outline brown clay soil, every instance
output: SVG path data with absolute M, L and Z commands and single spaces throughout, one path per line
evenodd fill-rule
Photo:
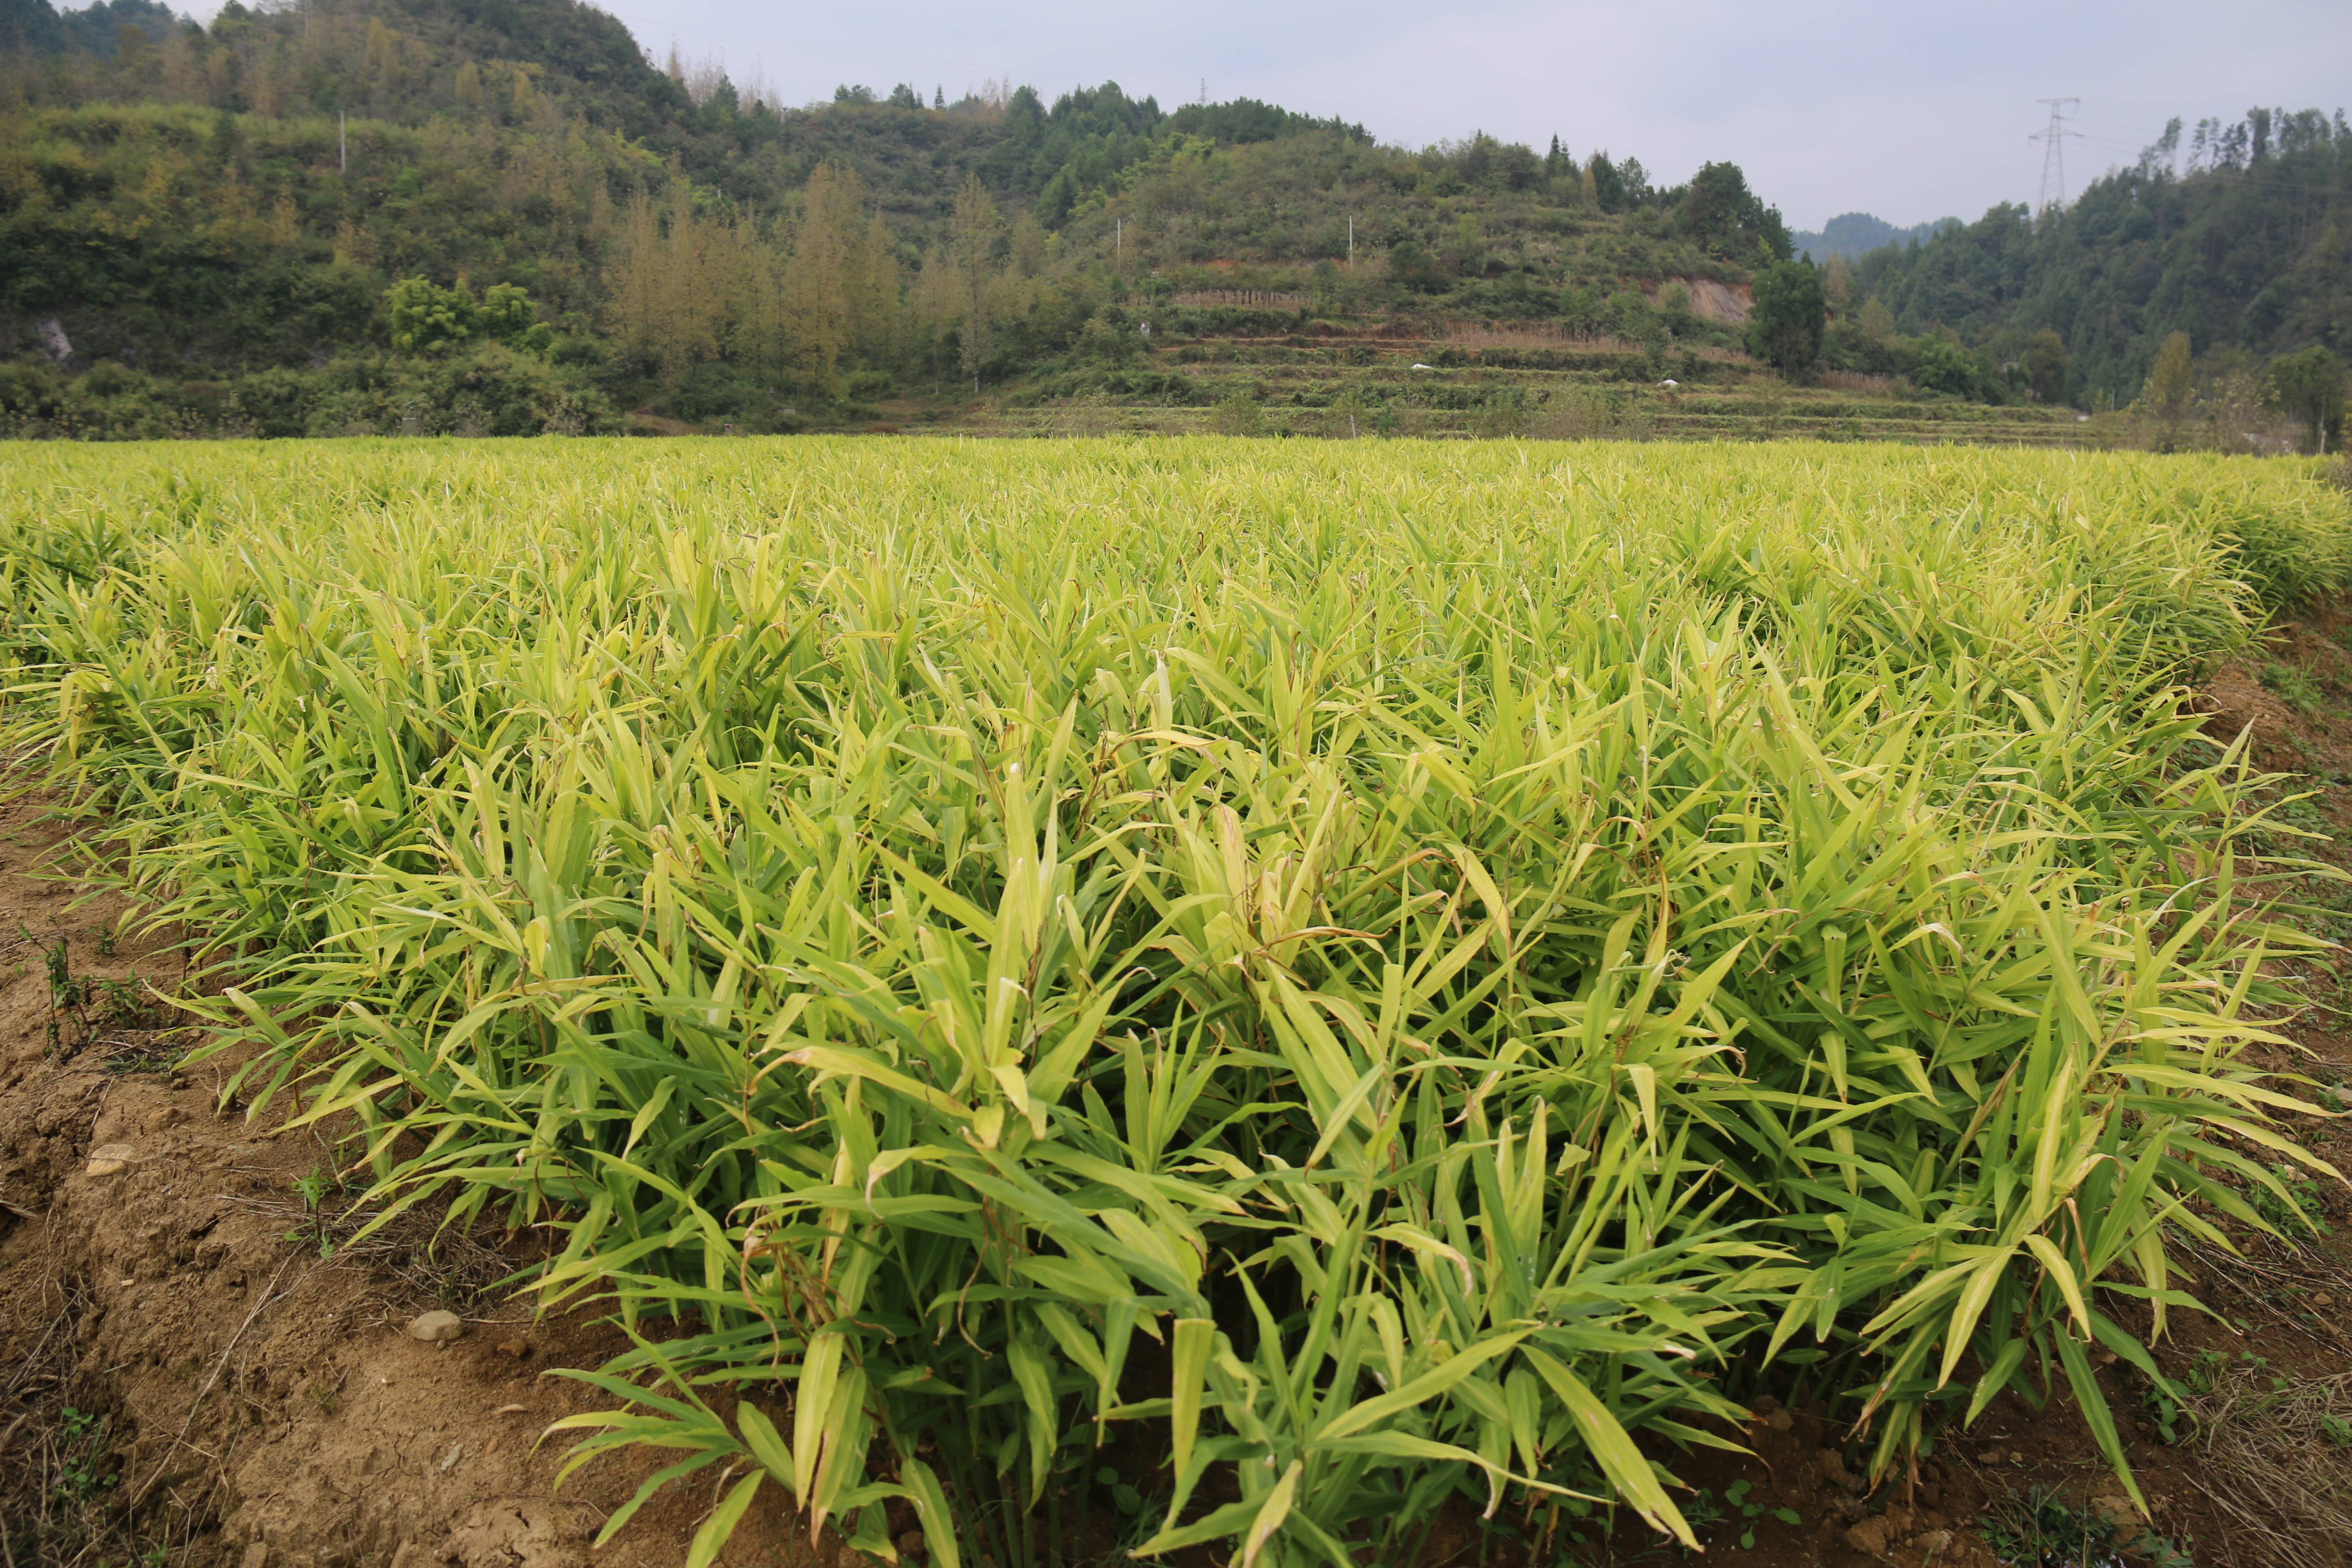
M 603 1523 L 659 1461 L 605 1457 L 555 1487 L 565 1443 L 539 1438 L 552 1419 L 611 1401 L 549 1371 L 597 1366 L 626 1346 L 618 1331 L 584 1321 L 540 1321 L 497 1284 L 528 1256 L 502 1236 L 436 1235 L 427 1216 L 322 1258 L 321 1241 L 352 1230 L 330 1189 L 335 1160 L 322 1137 L 220 1106 L 222 1069 L 169 1070 L 192 1037 L 152 999 L 132 1010 L 141 982 L 169 994 L 181 984 L 181 958 L 164 942 L 110 942 L 124 906 L 57 879 L 64 827 L 23 799 L 0 812 L 0 1540 L 11 1568 L 57 1565 L 426 1568 L 581 1568 Z M 677 1563 L 709 1497 L 708 1485 L 653 1502 L 594 1562 L 633 1567 Z M 772 1523 L 753 1521 L 727 1555 L 734 1563 L 828 1562 Z M 93 1002 L 60 1019 L 55 1044 L 49 960 L 60 942 L 75 985 Z M 466 1332 L 449 1344 L 420 1342 L 405 1331 L 420 1313 L 457 1311 Z
M 108 941 L 126 913 L 119 899 L 77 887 L 58 871 L 67 829 L 30 799 L 0 810 L 0 1566 L 520 1568 L 676 1564 L 719 1489 L 707 1482 L 660 1497 L 593 1560 L 589 1542 L 658 1459 L 606 1457 L 555 1487 L 564 1444 L 541 1436 L 555 1418 L 609 1402 L 549 1372 L 597 1366 L 625 1345 L 615 1330 L 585 1318 L 541 1320 L 498 1282 L 531 1256 L 519 1237 L 442 1232 L 420 1215 L 362 1245 L 320 1248 L 351 1228 L 306 1201 L 335 1171 L 327 1140 L 223 1102 L 221 1068 L 172 1070 L 192 1038 L 163 1007 L 104 983 L 176 990 L 181 960 L 167 942 Z M 1763 1401 L 1744 1435 L 1752 1458 L 1678 1459 L 1710 1558 L 1739 1564 L 1986 1568 L 1998 1562 L 2319 1568 L 2352 1562 L 2352 1186 L 2311 1184 L 2306 1201 L 2330 1232 L 2297 1247 L 2249 1237 L 2242 1257 L 2205 1258 L 2191 1288 L 2212 1315 L 2179 1314 L 2158 1359 L 2196 1392 L 2190 1410 L 2163 1411 L 2116 1365 L 2103 1374 L 2155 1519 L 2136 1520 L 2071 1403 L 2005 1397 L 1906 1477 L 1868 1488 L 1861 1446 L 1811 1406 Z M 2260 765 L 2305 774 L 2293 820 L 2316 834 L 2300 851 L 2352 867 L 2352 616 L 2337 605 L 2286 623 L 2266 654 L 2221 669 L 2205 686 L 2208 732 L 2226 741 L 2251 726 Z M 2292 1026 L 2307 1056 L 2269 1062 L 2315 1092 L 2352 1081 L 2352 1028 L 2319 1011 Z M 782 1518 L 751 1519 L 725 1561 L 849 1568 L 836 1541 L 811 1545 Z M 1534 1563 L 1525 1543 L 1479 1532 L 1466 1517 L 1434 1532 L 1423 1565 Z M 1622 1530 L 1563 1552 L 1568 1562 L 1666 1563 L 1687 1556 Z M 2313 879 L 2304 891 L 2326 934 L 2352 942 L 2352 886 Z M 2352 1173 L 2352 1123 L 2298 1119 L 2294 1136 Z M 2311 994 L 2352 1008 L 2350 961 L 2305 968 Z M 410 1338 L 406 1326 L 433 1309 L 457 1311 L 467 1332 L 445 1347 Z M 85 1007 L 58 1019 L 48 959 L 59 942 Z M 2038 1548 L 2021 1523 L 2039 1503 L 2045 1530 Z M 2054 1541 L 2072 1521 L 2082 1544 Z

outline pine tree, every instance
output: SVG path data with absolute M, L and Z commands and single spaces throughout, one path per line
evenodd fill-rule
M 819 164 L 806 187 L 782 285 L 782 331 L 791 362 L 829 390 L 845 361 L 882 366 L 898 358 L 903 336 L 903 282 L 889 234 L 878 213 L 869 207 L 867 188 L 855 170 L 827 163 Z
M 745 220 L 697 214 L 689 183 L 674 175 L 663 203 L 642 192 L 633 197 L 623 221 L 610 287 L 609 317 L 624 340 L 673 377 L 694 364 L 719 357 L 772 358 L 776 328 L 763 301 L 776 293 L 773 256 Z
M 1877 295 L 1872 294 L 1866 299 L 1857 318 L 1857 324 L 1869 341 L 1875 343 L 1883 343 L 1897 335 L 1898 327 L 1893 313 Z
M 857 277 L 865 237 L 862 216 L 866 190 L 856 173 L 825 162 L 817 165 L 803 195 L 803 211 L 795 229 L 784 282 L 785 331 L 798 366 L 829 389 L 843 358 L 854 351 L 862 280 Z
M 884 365 L 898 358 L 904 337 L 904 280 L 889 233 L 877 209 L 870 211 L 856 255 L 853 295 L 853 340 L 860 358 L 868 365 Z
M 1002 226 L 1001 216 L 976 175 L 968 175 L 957 201 L 950 226 L 952 263 L 962 306 L 960 365 L 978 391 L 980 372 L 992 347 L 987 309 L 989 286 L 996 271 L 996 248 Z
M 2147 386 L 2146 400 L 2152 411 L 2168 423 L 2179 420 L 2187 410 L 2191 388 L 2192 348 L 2188 333 L 2176 331 L 2164 339 L 2158 349 Z
M 912 327 L 920 341 L 924 358 L 928 360 L 937 375 L 944 369 L 945 339 L 961 326 L 968 301 L 947 246 L 939 246 L 929 251 L 911 291 L 910 310 Z

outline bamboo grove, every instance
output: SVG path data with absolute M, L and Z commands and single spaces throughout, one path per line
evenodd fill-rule
M 593 1377 L 611 1410 L 563 1424 L 580 1456 L 650 1442 L 677 1459 L 647 1485 L 727 1477 L 690 1557 L 706 1563 L 750 1511 L 787 1512 L 895 1562 L 889 1510 L 913 1510 L 945 1568 L 1066 1556 L 1113 1452 L 1146 1503 L 1120 1542 L 1147 1558 L 1205 1542 L 1247 1566 L 1408 1553 L 1448 1508 L 1559 1535 L 1607 1527 L 1695 1539 L 1675 1499 L 1684 1456 L 1732 1442 L 1762 1392 L 1831 1405 L 1888 1477 L 2004 1390 L 2069 1392 L 2120 1470 L 2109 1392 L 2162 1379 L 2149 1349 L 2196 1300 L 2185 1249 L 2222 1247 L 2297 1148 L 2270 1124 L 2284 1101 L 2245 1058 L 2290 1005 L 2263 961 L 2300 947 L 2264 891 L 2292 849 L 2240 752 L 2200 736 L 2181 684 L 2258 630 L 2268 605 L 2341 583 L 2352 556 L 2346 497 L 2294 462 L 1816 447 L 839 442 L 20 448 L 0 489 L 6 742 L 89 812 L 107 867 L 215 962 L 218 993 L 194 999 L 248 1105 L 291 1110 L 337 1133 L 376 1203 L 553 1227 L 540 1300 L 608 1302 L 637 1347 Z

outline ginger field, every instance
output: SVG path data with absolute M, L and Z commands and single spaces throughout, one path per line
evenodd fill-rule
M 1146 1558 L 1203 1543 L 1243 1566 L 1410 1559 L 1447 1510 L 1508 1521 L 1540 1543 L 1693 1536 L 1677 1477 L 1765 1396 L 1829 1407 L 1891 1476 L 2015 1387 L 2065 1394 L 2131 1487 L 2106 1386 L 2170 1387 L 2149 1349 L 2199 1303 L 2177 1260 L 2292 1211 L 2275 1167 L 2327 1169 L 2272 1122 L 2294 1100 L 2250 1062 L 2295 999 L 2270 960 L 2312 947 L 2270 905 L 2294 852 L 2244 753 L 2202 736 L 2184 690 L 2285 605 L 2352 576 L 2352 497 L 2296 461 L 1788 445 L 553 440 L 13 448 L 0 480 L 0 734 L 21 773 L 82 803 L 111 877 L 157 921 L 202 936 L 191 1007 L 242 1101 L 323 1129 L 381 1217 L 411 1204 L 548 1228 L 538 1300 L 607 1303 L 635 1347 L 589 1377 L 610 1405 L 552 1434 L 582 1453 L 651 1443 L 715 1502 L 683 1555 L 699 1568 L 748 1518 L 785 1515 L 894 1563 L 909 1517 L 943 1568 L 1069 1560 L 1103 1529 Z

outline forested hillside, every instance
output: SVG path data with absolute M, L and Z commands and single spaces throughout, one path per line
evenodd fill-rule
M 2255 110 L 2233 125 L 2209 120 L 2194 128 L 2184 148 L 2179 121 L 2132 166 L 2110 171 L 2064 209 L 2038 216 L 2021 205 L 1997 205 L 1976 223 L 1948 228 L 1926 243 L 1877 249 L 1853 266 L 1852 290 L 1882 300 L 1892 328 L 1915 334 L 1946 328 L 1992 362 L 2022 358 L 2037 332 L 2055 332 L 2069 356 L 2064 395 L 2086 406 L 2126 405 L 2142 395 L 2168 337 L 2184 333 L 2205 384 L 2251 376 L 2273 359 L 2314 347 L 2352 349 L 2352 135 L 2342 111 Z M 1854 354 L 1857 368 L 1896 368 L 1891 355 Z
M 1638 162 L 1472 140 L 1420 153 L 1377 146 L 1363 131 L 1246 100 L 1162 110 L 1108 83 L 1046 103 L 1027 88 L 964 95 L 844 86 L 832 103 L 793 109 L 709 68 L 653 65 L 617 21 L 569 0 L 323 0 L 298 14 L 226 7 L 208 27 L 121 23 L 99 49 L 38 0 L 6 0 L 16 49 L 0 73 L 0 311 L 19 351 L 54 363 L 12 383 L 18 409 L 64 397 L 78 369 L 142 420 L 217 417 L 231 393 L 238 417 L 266 430 L 371 428 L 404 417 L 508 429 L 600 422 L 638 406 L 688 421 L 791 426 L 904 384 L 984 386 L 1053 365 L 1134 360 L 1152 348 L 1142 321 L 1185 308 L 1297 316 L 1302 306 L 1563 320 L 1596 332 L 1664 331 L 1645 290 L 1665 277 L 1737 283 L 1787 245 L 1780 221 L 1727 166 L 1699 193 L 1654 189 Z
M 1488 371 L 1653 388 L 1843 372 L 1842 396 L 2032 405 L 2128 402 L 2174 325 L 2246 385 L 2285 349 L 2336 341 L 2347 284 L 2345 129 L 2314 113 L 2203 129 L 2184 173 L 2164 153 L 2094 185 L 2074 209 L 2034 221 L 2016 208 L 1848 262 L 1870 220 L 1840 219 L 1820 269 L 1795 263 L 1783 221 L 1728 160 L 1663 185 L 1635 158 L 1470 138 L 1420 150 L 1381 145 L 1362 127 L 1247 100 L 1164 109 L 1108 82 L 1055 99 L 1000 83 L 950 100 L 938 84 L 843 85 L 829 102 L 795 107 L 708 62 L 653 61 L 616 19 L 573 0 L 331 0 L 255 12 L 232 0 L 201 27 L 144 0 L 59 13 L 46 0 L 0 0 L 0 426 L 29 434 L 782 428 L 956 414 L 955 395 L 1192 405 L 1270 392 L 1187 367 L 1315 359 L 1314 407 L 1408 404 L 1460 410 L 1550 398 L 1550 383 L 1503 385 Z
M 1849 212 L 1830 219 L 1820 231 L 1798 231 L 1791 234 L 1792 247 L 1819 264 L 1826 264 L 1832 257 L 1843 257 L 1851 261 L 1885 247 L 1909 242 L 1925 242 L 1944 226 L 1959 225 L 1958 218 L 1947 218 L 1903 228 L 1868 213 Z

